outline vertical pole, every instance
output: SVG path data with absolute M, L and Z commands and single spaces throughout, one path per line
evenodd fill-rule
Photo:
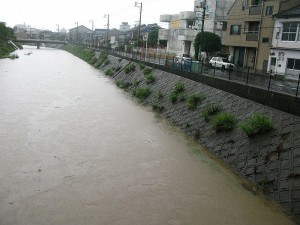
M 201 38 L 200 49 L 199 53 L 200 55 L 200 60 L 202 59 L 201 54 L 202 51 L 204 47 L 204 25 L 205 21 L 206 5 L 206 0 L 203 1 L 205 2 L 202 2 L 203 13 L 202 18 L 201 34 Z M 202 68 L 201 70 L 201 75 L 202 73 Z
M 270 90 L 271 80 L 272 76 L 270 74 L 269 79 L 268 90 Z
M 216 64 L 216 63 L 215 61 L 214 72 L 214 78 L 215 76 Z
M 229 81 L 231 78 L 231 71 L 229 67 L 228 71 L 229 75 Z
M 249 79 L 249 75 L 250 67 L 248 67 L 247 78 L 246 84 L 248 85 Z
M 77 32 L 76 39 L 77 45 L 79 41 L 78 40 L 78 34 L 79 36 L 78 29 L 78 21 L 77 24 Z
M 300 81 L 300 75 L 299 73 L 298 82 L 296 93 L 296 96 L 298 96 L 299 85 Z

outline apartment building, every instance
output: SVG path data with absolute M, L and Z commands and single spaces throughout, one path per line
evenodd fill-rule
M 274 16 L 275 20 L 274 31 L 273 33 L 272 44 L 269 55 L 268 72 L 277 76 L 282 76 L 287 79 L 298 80 L 300 75 L 300 5 L 287 10 L 283 11 L 279 13 Z
M 168 29 L 163 29 L 159 30 L 159 40 L 167 40 L 167 52 L 181 55 L 185 54 L 189 55 L 194 56 L 194 41 L 197 33 L 201 31 L 202 25 L 202 20 L 204 16 L 204 31 L 214 32 L 220 36 L 223 44 L 225 44 L 226 33 L 227 25 L 227 13 L 233 4 L 234 0 L 196 0 L 194 3 L 194 11 L 186 11 L 171 15 L 170 14 L 160 15 L 160 22 L 164 22 L 168 23 Z M 205 16 L 204 13 L 204 8 L 205 10 Z
M 269 56 L 269 51 L 271 46 L 274 24 L 274 20 L 273 15 L 296 6 L 300 5 L 300 0 L 236 0 L 233 5 L 228 14 L 227 31 L 227 35 L 225 45 L 229 46 L 230 56 L 232 62 L 239 67 L 244 68 L 249 67 L 264 73 L 267 71 Z

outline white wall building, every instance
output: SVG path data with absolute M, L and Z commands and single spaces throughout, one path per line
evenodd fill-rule
M 185 11 L 178 14 L 171 15 L 167 14 L 160 16 L 160 22 L 168 22 L 168 29 L 159 29 L 159 40 L 168 40 L 167 52 L 177 54 L 177 55 L 188 54 L 194 56 L 195 51 L 194 48 L 194 40 L 197 34 L 197 33 L 201 31 L 203 14 L 204 0 L 196 0 L 194 3 L 194 11 Z M 206 13 L 205 14 L 204 31 L 214 32 L 220 36 L 223 44 L 224 44 L 226 35 L 227 23 L 227 14 L 232 5 L 235 0 L 207 0 L 205 8 Z
M 268 67 L 268 71 L 270 74 L 282 76 L 287 79 L 298 80 L 300 73 L 300 5 L 290 9 L 279 13 L 275 15 L 275 22 L 272 41 L 272 46 L 270 50 L 269 62 Z
M 125 32 L 129 30 L 130 30 L 130 24 L 129 26 L 128 22 L 122 22 L 122 24 L 121 24 L 119 29 L 120 31 Z

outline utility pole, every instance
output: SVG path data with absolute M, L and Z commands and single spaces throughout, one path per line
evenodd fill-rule
M 56 24 L 57 28 L 58 26 L 57 32 L 58 30 L 58 41 L 59 39 L 59 24 Z
M 137 44 L 138 49 L 139 47 L 139 42 L 140 34 L 141 22 L 142 8 L 142 2 L 138 3 L 139 2 L 135 2 L 135 7 L 138 7 L 140 10 L 140 15 L 139 24 L 138 33 Z
M 104 18 L 107 18 L 107 49 L 109 46 L 109 41 L 108 43 L 109 37 L 109 14 L 106 14 L 105 13 Z
M 75 22 L 76 25 L 77 23 L 77 32 L 76 39 L 76 43 L 78 43 L 78 22 Z
M 204 24 L 205 20 L 206 6 L 206 0 L 203 0 L 205 1 L 201 3 L 201 6 L 203 10 L 202 20 L 201 35 L 201 39 L 200 50 L 199 54 L 200 52 L 200 62 L 202 57 L 201 53 L 204 48 Z
M 92 47 L 94 46 L 93 34 L 94 26 L 94 20 L 92 20 L 88 21 L 92 23 L 92 31 L 91 35 Z

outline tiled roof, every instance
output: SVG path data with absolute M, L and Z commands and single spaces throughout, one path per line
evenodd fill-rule
M 300 17 L 300 5 L 297 6 L 284 11 L 280 12 L 275 15 L 276 18 L 285 18 L 296 17 Z

